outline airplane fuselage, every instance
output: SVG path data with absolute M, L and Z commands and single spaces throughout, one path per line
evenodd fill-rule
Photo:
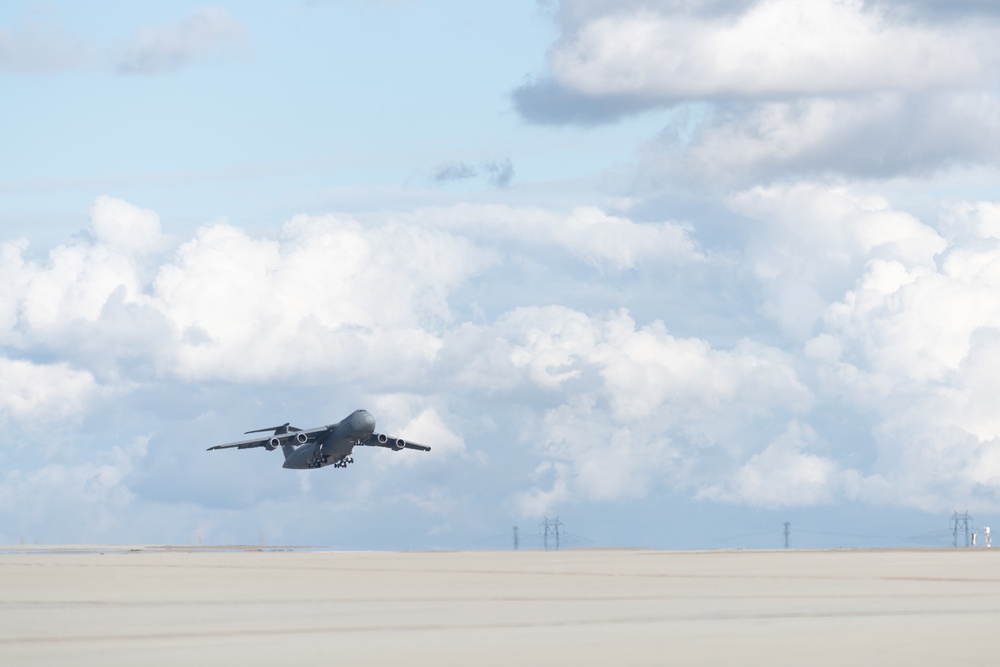
M 313 469 L 328 466 L 343 468 L 353 462 L 352 452 L 356 446 L 365 446 L 387 448 L 398 452 L 406 449 L 429 452 L 431 447 L 393 436 L 375 433 L 375 418 L 365 410 L 357 410 L 346 418 L 335 424 L 303 429 L 292 426 L 287 422 L 281 425 L 246 431 L 245 434 L 256 434 L 253 438 L 212 446 L 208 450 L 264 448 L 269 451 L 281 447 L 285 460 L 283 467 L 287 469 Z M 271 435 L 258 435 L 272 431 Z
M 297 446 L 288 441 L 281 446 L 285 456 L 284 468 L 295 469 L 310 469 L 333 465 L 342 465 L 350 456 L 354 447 L 371 437 L 375 428 L 375 418 L 365 410 L 357 410 L 337 424 L 327 426 L 328 432 L 317 436 L 315 442 Z

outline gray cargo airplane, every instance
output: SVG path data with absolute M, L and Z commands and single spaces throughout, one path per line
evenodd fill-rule
M 285 457 L 284 468 L 295 469 L 311 469 L 332 465 L 337 468 L 343 468 L 353 462 L 352 451 L 355 446 L 377 446 L 395 450 L 412 449 L 430 452 L 430 447 L 374 432 L 375 418 L 365 410 L 358 410 L 336 424 L 300 430 L 287 423 L 280 426 L 247 431 L 246 434 L 272 431 L 274 435 L 209 447 L 207 451 L 230 448 L 245 449 L 264 446 L 269 452 L 281 446 Z

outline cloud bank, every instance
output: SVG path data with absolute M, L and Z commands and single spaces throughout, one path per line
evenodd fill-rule
M 416 505 L 429 515 L 460 505 L 464 487 L 436 480 L 435 474 L 484 476 L 514 516 L 533 517 L 577 504 L 628 501 L 666 492 L 709 502 L 767 508 L 804 507 L 852 501 L 932 510 L 943 505 L 1000 508 L 1000 426 L 988 397 L 1000 391 L 993 366 L 1000 357 L 1000 273 L 1000 205 L 989 202 L 954 204 L 933 221 L 924 221 L 881 200 L 840 187 L 802 184 L 746 189 L 727 200 L 731 212 L 757 224 L 740 266 L 699 246 L 675 223 L 642 224 L 587 208 L 569 212 L 467 205 L 362 221 L 344 216 L 296 216 L 270 235 L 255 236 L 223 222 L 207 223 L 188 239 L 167 247 L 155 213 L 106 196 L 94 201 L 89 232 L 35 259 L 23 240 L 3 243 L 0 416 L 12 434 L 55 420 L 80 423 L 110 400 L 132 402 L 148 391 L 182 393 L 198 386 L 279 388 L 292 395 L 340 386 L 411 436 L 439 446 L 426 460 L 378 462 L 374 480 L 352 500 L 326 497 L 340 511 L 394 501 L 379 492 L 398 475 L 430 475 Z M 626 309 L 596 310 L 521 297 L 518 305 L 482 301 L 490 285 L 519 270 L 526 258 L 562 255 L 549 274 L 572 270 L 583 292 L 613 276 L 627 282 L 665 262 L 748 276 L 744 298 L 756 301 L 764 324 L 733 345 L 672 333 L 670 313 L 641 322 Z M 61 449 L 62 461 L 35 461 L 7 441 L 7 508 L 51 482 L 79 501 L 129 507 L 130 517 L 165 511 L 146 472 L 153 465 L 196 480 L 204 464 L 168 454 L 173 448 L 152 435 L 138 443 L 109 441 L 87 454 L 70 438 Z M 847 444 L 819 407 L 831 405 L 874 424 L 871 444 Z M 318 492 L 305 481 L 280 493 L 289 502 Z M 103 514 L 88 524 L 96 532 L 124 529 Z M 191 497 L 221 491 L 207 480 Z M 512 478 L 493 478 L 497 470 L 521 471 Z

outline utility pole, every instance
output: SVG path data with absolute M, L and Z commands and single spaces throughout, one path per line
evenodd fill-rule
M 961 514 L 956 511 L 952 515 L 951 519 L 953 527 L 953 546 L 958 547 L 958 538 L 959 526 L 961 525 L 964 531 L 965 537 L 965 546 L 968 547 L 970 545 L 969 534 L 972 518 L 967 511 Z
M 789 548 L 790 526 L 790 522 L 784 522 L 784 548 L 787 549 Z
M 551 534 L 554 537 L 555 549 L 560 549 L 560 527 L 563 525 L 558 518 L 551 520 L 545 517 L 540 525 L 540 527 L 543 537 L 543 544 L 545 549 L 549 550 L 549 538 Z
M 519 542 L 518 527 L 514 525 L 513 530 L 513 546 L 514 550 L 519 550 Z

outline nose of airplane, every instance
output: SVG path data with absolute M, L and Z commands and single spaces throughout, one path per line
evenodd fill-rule
M 358 410 L 352 418 L 352 426 L 358 430 L 374 430 L 375 420 L 371 414 L 364 410 Z

